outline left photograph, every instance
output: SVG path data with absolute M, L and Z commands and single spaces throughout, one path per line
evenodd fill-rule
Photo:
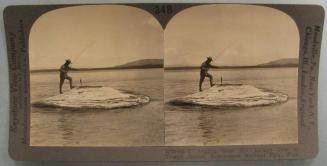
M 118 146 L 159 146 L 164 145 L 164 125 L 163 98 L 163 71 L 164 39 L 162 27 L 152 15 L 143 10 L 134 7 L 119 5 L 87 5 L 83 6 L 67 7 L 50 11 L 39 17 L 33 25 L 29 37 L 30 92 L 31 96 L 30 142 L 31 146 Z

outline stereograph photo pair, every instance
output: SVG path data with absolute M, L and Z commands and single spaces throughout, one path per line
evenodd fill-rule
M 5 9 L 4 13 L 9 69 L 10 91 L 10 126 L 9 153 L 15 160 L 119 161 L 245 160 L 266 159 L 303 159 L 312 158 L 317 154 L 318 148 L 317 117 L 317 94 L 318 72 L 324 20 L 324 8 L 318 4 L 307 5 L 289 4 L 275 4 L 173 3 L 133 3 L 131 4 L 93 4 L 10 6 Z

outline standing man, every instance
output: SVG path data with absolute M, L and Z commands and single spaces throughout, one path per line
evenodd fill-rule
M 72 83 L 72 79 L 69 75 L 68 77 L 68 71 L 71 70 L 75 70 L 69 66 L 71 64 L 71 60 L 67 59 L 65 63 L 66 64 L 63 64 L 60 68 L 60 83 L 59 88 L 60 94 L 64 93 L 62 91 L 62 87 L 64 83 L 65 78 L 66 79 L 69 80 L 70 85 L 70 89 L 74 88 L 73 87 Z
M 205 77 L 209 77 L 210 81 L 210 85 L 211 87 L 214 86 L 213 81 L 212 83 L 213 79 L 212 75 L 208 73 L 208 70 L 212 67 L 211 63 L 212 61 L 212 57 L 208 56 L 210 57 L 207 57 L 207 60 L 201 64 L 200 73 L 199 89 L 199 91 L 202 91 L 202 84 L 205 78 Z

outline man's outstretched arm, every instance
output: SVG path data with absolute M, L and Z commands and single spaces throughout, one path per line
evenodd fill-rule
M 69 67 L 69 70 L 78 71 L 80 69 L 76 68 Z
M 214 65 L 210 64 L 210 67 L 213 68 L 218 68 L 219 66 L 218 65 Z

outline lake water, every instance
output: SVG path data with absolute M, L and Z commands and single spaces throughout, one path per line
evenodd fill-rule
M 165 145 L 172 146 L 190 145 L 197 146 L 224 145 L 242 145 L 247 144 L 251 145 L 260 144 L 290 144 L 297 143 L 298 139 L 297 102 L 297 68 L 270 68 L 266 69 L 239 69 L 217 70 L 209 70 L 214 77 L 215 81 L 220 83 L 220 77 L 223 77 L 223 83 L 239 83 L 252 85 L 258 88 L 262 88 L 281 92 L 286 94 L 290 97 L 286 103 L 269 106 L 237 109 L 212 109 L 193 106 L 185 107 L 165 104 Z M 198 91 L 199 70 L 188 70 L 168 71 L 165 72 L 165 81 L 164 85 L 165 91 L 164 97 L 166 102 L 172 99 L 194 93 Z M 209 88 L 209 81 L 207 78 L 203 85 L 203 89 Z
M 135 70 L 119 70 L 103 71 L 71 72 L 70 75 L 74 80 L 74 85 L 79 85 L 82 78 L 83 85 L 94 85 L 109 86 L 118 89 L 130 91 L 149 96 L 152 99 L 150 103 L 142 106 L 130 108 L 98 111 L 93 110 L 79 111 L 71 111 L 47 108 L 32 108 L 31 117 L 30 144 L 33 146 L 162 146 L 164 143 L 164 114 L 162 110 L 163 102 L 163 86 L 162 88 L 163 69 L 140 69 Z M 50 73 L 35 73 L 31 74 L 31 98 L 32 102 L 41 99 L 59 94 L 59 73 L 54 72 Z M 64 91 L 70 90 L 68 80 L 64 85 Z
M 130 91 L 149 96 L 152 101 L 148 104 L 137 107 L 121 109 L 97 111 L 93 110 L 79 111 L 72 111 L 49 108 L 36 108 L 32 107 L 31 116 L 30 145 L 35 146 L 161 146 L 166 145 L 171 146 L 194 145 L 192 146 L 211 145 L 274 144 L 286 144 L 297 143 L 298 138 L 297 103 L 297 68 L 274 68 L 270 69 L 244 69 L 210 70 L 216 82 L 220 82 L 220 77 L 223 76 L 223 83 L 238 83 L 249 84 L 261 88 L 278 91 L 289 95 L 289 100 L 285 103 L 270 106 L 233 109 L 211 109 L 194 106 L 190 107 L 169 105 L 163 103 L 172 99 L 194 93 L 198 91 L 199 70 L 191 70 L 165 71 L 164 75 L 162 69 L 146 69 L 76 72 L 70 73 L 74 80 L 74 85 L 78 85 L 81 78 L 84 85 L 95 85 L 108 86 L 118 89 Z M 31 102 L 59 94 L 58 85 L 59 73 L 31 73 Z M 210 88 L 207 78 L 203 85 L 203 89 Z M 64 86 L 64 92 L 70 89 L 67 81 Z

